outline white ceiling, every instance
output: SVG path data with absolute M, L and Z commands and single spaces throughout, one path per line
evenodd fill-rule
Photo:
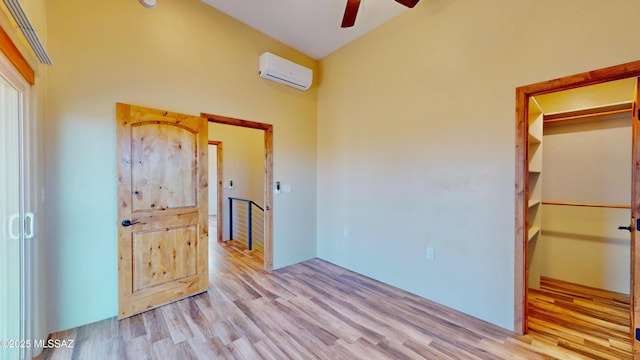
M 242 22 L 284 43 L 317 60 L 322 58 L 386 21 L 409 9 L 393 0 L 362 0 L 354 28 L 344 29 L 340 27 L 347 0 L 201 0 L 205 3 Z

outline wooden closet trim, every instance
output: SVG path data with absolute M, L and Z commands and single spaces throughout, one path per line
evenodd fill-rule
M 0 50 L 8 59 L 23 77 L 30 85 L 35 85 L 35 74 L 33 69 L 26 60 L 15 45 L 14 43 L 1 26 L 0 29 Z
M 531 96 L 539 95 L 617 80 L 640 76 L 640 60 L 628 63 L 537 83 L 516 88 L 516 138 L 515 211 L 514 296 L 514 331 L 520 334 L 525 334 L 528 328 L 527 319 L 527 303 L 528 281 L 527 277 L 528 261 L 527 220 L 528 210 L 528 193 L 529 189 L 528 178 L 528 105 Z M 631 289 L 632 295 L 635 290 Z

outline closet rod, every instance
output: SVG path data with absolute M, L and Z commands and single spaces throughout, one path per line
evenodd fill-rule
M 587 207 L 606 208 L 627 209 L 631 209 L 631 205 L 613 204 L 586 203 L 565 202 L 545 201 L 540 202 L 545 205 L 551 205 L 570 206 Z
M 543 118 L 543 123 L 549 123 L 561 121 L 581 119 L 591 117 L 609 115 L 620 113 L 631 112 L 632 110 L 632 102 L 625 102 L 616 104 L 598 107 L 596 108 L 565 112 L 548 114 L 545 114 Z

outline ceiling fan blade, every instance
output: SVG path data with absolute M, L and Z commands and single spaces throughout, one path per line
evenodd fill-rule
M 347 0 L 347 2 L 342 22 L 341 27 L 345 28 L 354 26 L 356 18 L 360 3 L 360 0 Z
M 418 0 L 394 0 L 397 2 L 407 7 L 412 8 L 420 1 Z

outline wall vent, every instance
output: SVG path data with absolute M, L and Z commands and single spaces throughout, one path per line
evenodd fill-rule
M 30 22 L 18 0 L 3 0 L 4 3 L 17 24 L 20 30 L 24 36 L 27 42 L 34 52 L 39 61 L 43 64 L 52 65 L 52 62 L 40 40 L 35 30 L 32 26 Z

